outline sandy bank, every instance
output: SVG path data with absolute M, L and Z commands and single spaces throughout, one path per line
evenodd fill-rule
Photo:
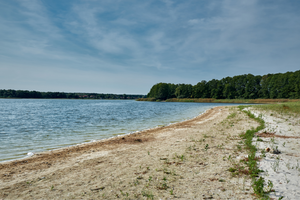
M 299 192 L 300 184 L 300 118 L 296 117 L 292 114 L 279 114 L 275 112 L 259 110 L 259 109 L 250 108 L 249 110 L 257 116 L 261 116 L 266 123 L 266 128 L 262 130 L 257 134 L 260 138 L 254 137 L 253 143 L 258 147 L 257 156 L 263 157 L 259 164 L 259 168 L 265 172 L 260 174 L 264 177 L 266 182 L 272 181 L 274 191 L 270 195 L 271 198 L 279 199 L 281 197 L 285 197 L 282 199 L 300 199 L 300 190 Z M 273 149 L 277 149 L 281 153 L 277 154 L 271 153 Z M 266 148 L 271 149 L 270 153 L 265 151 Z
M 216 107 L 199 116 L 194 119 L 164 127 L 157 128 L 125 136 L 48 152 L 37 154 L 30 158 L 0 164 L 0 199 L 129 199 L 171 199 L 175 198 L 184 199 L 252 199 L 251 181 L 247 176 L 233 177 L 228 170 L 233 162 L 237 162 L 246 152 L 242 149 L 236 148 L 240 141 L 239 135 L 252 127 L 257 127 L 257 123 L 235 108 L 225 107 Z M 233 112 L 237 113 L 231 117 L 227 117 Z

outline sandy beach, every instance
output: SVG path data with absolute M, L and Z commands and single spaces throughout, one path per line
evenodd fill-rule
M 251 178 L 245 175 L 233 176 L 228 169 L 245 157 L 248 153 L 241 147 L 242 141 L 239 135 L 249 129 L 257 127 L 258 123 L 250 118 L 236 107 L 216 107 L 193 119 L 164 127 L 156 128 L 132 134 L 95 142 L 37 154 L 25 159 L 7 162 L 0 164 L 0 199 L 255 199 L 251 185 Z
M 257 116 L 259 116 L 266 122 L 266 128 L 256 133 L 257 137 L 253 138 L 253 143 L 257 145 L 258 150 L 256 155 L 263 158 L 259 163 L 259 168 L 264 171 L 261 175 L 267 183 L 270 180 L 273 184 L 273 188 L 276 192 L 270 193 L 270 198 L 278 199 L 281 197 L 285 197 L 282 199 L 300 199 L 300 190 L 299 192 L 300 184 L 300 119 L 292 114 L 279 114 L 275 112 L 250 108 L 249 110 Z M 274 148 L 278 150 L 278 154 L 273 152 Z M 265 151 L 270 148 L 269 152 Z

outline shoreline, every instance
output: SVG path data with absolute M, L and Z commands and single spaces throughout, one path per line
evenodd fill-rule
M 162 199 L 173 198 L 190 199 L 195 197 L 208 198 L 235 198 L 252 199 L 251 192 L 251 180 L 245 176 L 244 179 L 232 176 L 228 170 L 233 162 L 227 156 L 237 159 L 242 154 L 235 149 L 239 140 L 235 140 L 240 133 L 256 125 L 255 121 L 249 119 L 242 113 L 237 113 L 238 120 L 234 121 L 226 116 L 238 109 L 234 107 L 214 107 L 201 115 L 189 120 L 128 135 L 93 143 L 73 146 L 65 149 L 38 154 L 20 161 L 12 161 L 4 164 L 0 162 L 0 199 L 30 199 L 34 198 L 41 199 L 91 199 L 114 199 L 118 198 L 137 199 Z M 239 188 L 242 183 L 243 188 Z
M 116 139 L 116 138 L 125 136 L 133 134 L 138 134 L 141 132 L 159 128 L 167 127 L 174 124 L 181 123 L 187 121 L 192 120 L 200 116 L 206 112 L 210 109 L 214 108 L 214 107 L 204 110 L 204 111 L 198 115 L 189 119 L 185 119 L 185 120 L 172 123 L 173 122 L 168 123 L 168 125 L 157 125 L 157 126 L 144 129 L 133 132 L 126 133 L 121 135 L 114 135 L 110 137 L 96 140 L 91 140 L 90 142 L 86 142 L 78 143 L 71 145 L 58 148 L 54 148 L 52 149 L 39 152 L 27 152 L 27 155 L 23 157 L 9 160 L 6 160 L 0 161 L 0 165 L 3 164 L 5 164 L 7 162 L 17 162 L 26 159 L 30 158 L 35 155 L 38 155 L 53 151 L 60 150 L 58 151 L 64 150 L 69 148 L 78 146 L 83 145 L 105 141 L 111 139 Z M 28 155 L 30 153 L 32 153 L 32 155 Z
M 41 155 L 47 154 L 55 152 L 68 151 L 69 149 L 78 147 L 79 148 L 91 145 L 93 146 L 96 145 L 110 143 L 112 139 L 113 140 L 119 140 L 121 136 L 122 137 L 126 137 L 130 135 L 136 136 L 137 135 L 150 131 L 150 132 L 159 130 L 163 128 L 166 128 L 173 125 L 179 124 L 190 121 L 190 120 L 194 120 L 204 114 L 211 109 L 216 108 L 215 107 L 208 109 L 201 113 L 195 117 L 181 121 L 173 123 L 169 123 L 168 125 L 157 126 L 138 131 L 126 133 L 126 134 L 114 136 L 97 140 L 92 141 L 88 142 L 79 143 L 72 145 L 64 147 L 49 150 L 40 152 L 35 152 L 30 156 L 26 156 L 22 158 L 13 159 L 13 160 L 0 161 L 0 170 L 1 168 L 1 164 L 9 164 L 15 162 L 21 162 L 28 159 Z M 29 152 L 27 153 L 31 153 L 33 152 Z

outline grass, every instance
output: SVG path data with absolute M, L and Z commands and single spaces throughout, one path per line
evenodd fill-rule
M 277 104 L 273 104 L 259 105 L 255 105 L 252 107 L 267 111 L 272 111 L 276 112 L 280 114 L 293 114 L 297 116 L 299 116 L 300 114 L 300 103 L 299 101 L 297 102 L 289 102 Z M 273 116 L 273 114 L 270 115 Z
M 227 119 L 236 118 L 234 117 L 238 114 L 235 112 L 231 113 L 227 118 Z
M 173 190 L 172 188 L 170 191 L 170 195 L 174 195 Z
M 143 197 L 147 197 L 147 199 L 154 199 L 154 196 L 151 191 L 142 190 L 144 191 L 141 192 Z
M 204 168 L 207 163 L 214 164 L 219 164 L 217 163 L 210 163 L 209 155 L 216 153 L 216 151 L 227 148 L 225 138 L 228 133 L 228 142 L 237 142 L 236 146 L 233 150 L 232 155 L 227 155 L 223 157 L 223 161 L 228 161 L 233 164 L 229 170 L 235 176 L 243 175 L 245 178 L 252 177 L 252 187 L 256 197 L 263 199 L 268 199 L 268 193 L 272 191 L 272 182 L 266 182 L 266 180 L 259 176 L 260 171 L 257 165 L 258 158 L 255 155 L 257 148 L 251 143 L 255 133 L 256 132 L 264 128 L 264 122 L 261 118 L 262 116 L 256 118 L 251 112 L 244 111 L 249 117 L 259 122 L 259 126 L 246 131 L 245 133 L 240 136 L 244 139 L 241 141 L 239 136 L 227 131 L 224 127 L 228 126 L 232 131 L 238 125 L 238 121 L 245 120 L 245 116 L 241 114 L 246 106 L 240 106 L 240 111 L 234 107 L 235 110 L 222 122 L 222 126 L 216 127 L 223 136 L 224 140 L 214 144 L 213 141 L 214 136 L 213 133 L 205 132 L 189 139 L 191 143 L 184 146 L 185 150 L 170 152 L 170 156 L 167 152 L 156 157 L 160 164 L 160 166 L 150 166 L 145 165 L 139 166 L 138 172 L 130 184 L 131 189 L 136 189 L 136 192 L 125 192 L 129 189 L 125 187 L 118 191 L 119 199 L 156 199 L 163 195 L 172 195 L 174 198 L 181 193 L 176 186 L 180 183 L 181 179 L 190 178 L 188 173 L 187 173 L 180 168 L 187 169 L 197 166 L 197 168 L 191 170 L 192 176 L 202 175 L 200 168 Z M 235 157 L 240 151 L 244 151 L 245 148 L 247 150 L 248 158 L 241 162 L 236 161 Z M 226 185 L 231 181 L 223 179 L 217 178 L 214 180 L 219 184 Z M 155 151 L 148 151 L 144 151 L 145 156 L 149 156 L 151 152 L 151 156 L 156 156 Z M 293 110 L 285 108 L 281 105 L 284 110 L 282 111 Z M 291 107 L 288 103 L 284 103 L 286 106 Z M 256 105 L 259 106 L 270 106 L 268 105 Z M 248 186 L 246 190 L 245 192 L 249 191 Z M 224 188 L 220 191 L 227 191 Z M 231 128 L 231 124 L 235 126 Z M 175 144 L 179 144 L 178 140 Z M 297 166 L 300 171 L 300 166 Z M 141 174 L 147 172 L 143 175 Z
M 223 149 L 227 140 L 222 143 L 211 144 L 214 138 L 212 134 L 204 131 L 204 133 L 194 138 L 189 138 L 190 143 L 185 146 L 185 152 L 180 151 L 169 154 L 160 155 L 157 159 L 161 162 L 161 166 L 156 169 L 147 166 L 147 174 L 142 179 L 138 179 L 139 175 L 135 177 L 134 186 L 138 186 L 140 188 L 136 194 L 135 199 L 151 199 L 158 198 L 161 194 L 170 195 L 178 195 L 181 191 L 176 190 L 176 184 L 180 184 L 179 180 L 187 178 L 187 174 L 180 169 L 185 168 L 190 166 L 205 167 L 205 163 L 209 162 L 209 157 L 210 153 L 215 153 L 214 149 Z M 219 131 L 225 136 L 226 131 L 224 127 L 228 126 L 230 128 L 237 125 L 239 121 L 244 120 L 244 116 L 240 115 L 243 112 L 250 118 L 258 122 L 259 123 L 258 127 L 245 131 L 240 137 L 234 135 L 230 132 L 227 133 L 228 141 L 233 142 L 238 141 L 232 155 L 223 156 L 223 161 L 229 161 L 232 165 L 229 170 L 233 176 L 238 176 L 239 179 L 241 174 L 246 178 L 251 177 L 253 181 L 251 185 L 255 194 L 258 199 L 269 199 L 268 194 L 273 191 L 273 182 L 267 182 L 264 178 L 259 176 L 260 171 L 257 164 L 259 158 L 255 156 L 257 149 L 252 143 L 254 134 L 265 127 L 265 123 L 261 116 L 255 117 L 250 111 L 243 111 L 243 109 L 249 106 L 239 106 L 240 111 L 236 109 L 221 123 L 223 127 L 218 127 Z M 279 107 L 279 112 L 290 112 L 297 113 L 291 105 L 295 103 L 284 103 L 285 107 L 281 104 L 263 105 L 254 105 L 263 109 L 270 110 L 275 114 L 278 107 Z M 236 161 L 235 157 L 240 151 L 244 151 L 245 148 L 249 157 L 241 162 Z M 201 174 L 201 170 L 195 168 L 192 172 L 194 176 Z M 217 178 L 215 181 L 225 185 L 226 180 Z M 121 196 L 125 194 L 127 197 L 127 193 L 121 192 Z M 149 155 L 150 154 L 149 150 L 144 153 Z M 156 155 L 151 150 L 151 156 Z M 140 167 L 140 172 L 146 171 Z M 131 192 L 128 197 L 131 198 L 133 194 Z M 275 109 L 269 109 L 270 106 Z M 243 140 L 239 140 L 241 136 Z M 207 154 L 207 158 L 203 156 Z M 297 166 L 300 171 L 300 166 Z M 260 137 L 258 141 L 262 140 Z
M 271 164 L 271 166 L 275 173 L 276 172 L 279 170 L 279 165 L 280 159 L 278 156 L 273 164 Z
M 137 101 L 156 101 L 156 99 L 154 98 L 141 98 L 137 99 Z
M 244 112 L 248 115 L 248 117 L 253 119 L 257 121 L 260 125 L 255 129 L 247 130 L 245 134 L 241 135 L 241 136 L 244 140 L 245 147 L 248 151 L 248 159 L 246 163 L 249 169 L 249 174 L 252 178 L 252 187 L 254 192 L 256 196 L 262 199 L 270 199 L 267 194 L 274 191 L 272 188 L 273 188 L 273 184 L 270 180 L 266 185 L 264 178 L 259 176 L 260 171 L 257 165 L 257 159 L 255 156 L 257 150 L 255 146 L 252 144 L 252 140 L 254 136 L 255 133 L 265 128 L 265 123 L 261 116 L 257 117 L 256 117 L 249 111 L 242 110 L 246 107 L 244 106 L 239 106 L 240 110 Z M 258 105 L 265 108 L 263 109 L 268 109 L 269 107 L 273 108 L 284 107 L 281 105 L 276 104 L 275 106 L 273 105 Z M 229 171 L 235 172 L 234 168 L 233 168 Z M 267 189 L 265 189 L 265 186 L 267 186 Z
M 205 146 L 205 150 L 207 151 L 209 147 L 209 145 L 207 143 Z

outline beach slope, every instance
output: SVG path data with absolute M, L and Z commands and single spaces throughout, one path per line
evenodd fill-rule
M 37 154 L 29 158 L 25 159 L 7 162 L 0 164 L 0 199 L 129 199 L 226 199 L 253 199 L 251 184 L 251 180 L 247 175 L 232 176 L 228 169 L 235 163 L 239 162 L 247 153 L 241 146 L 241 140 L 239 135 L 252 127 L 257 127 L 258 123 L 249 118 L 235 107 L 215 107 L 193 119 L 164 127 L 156 128 L 128 135 L 105 140 Z

